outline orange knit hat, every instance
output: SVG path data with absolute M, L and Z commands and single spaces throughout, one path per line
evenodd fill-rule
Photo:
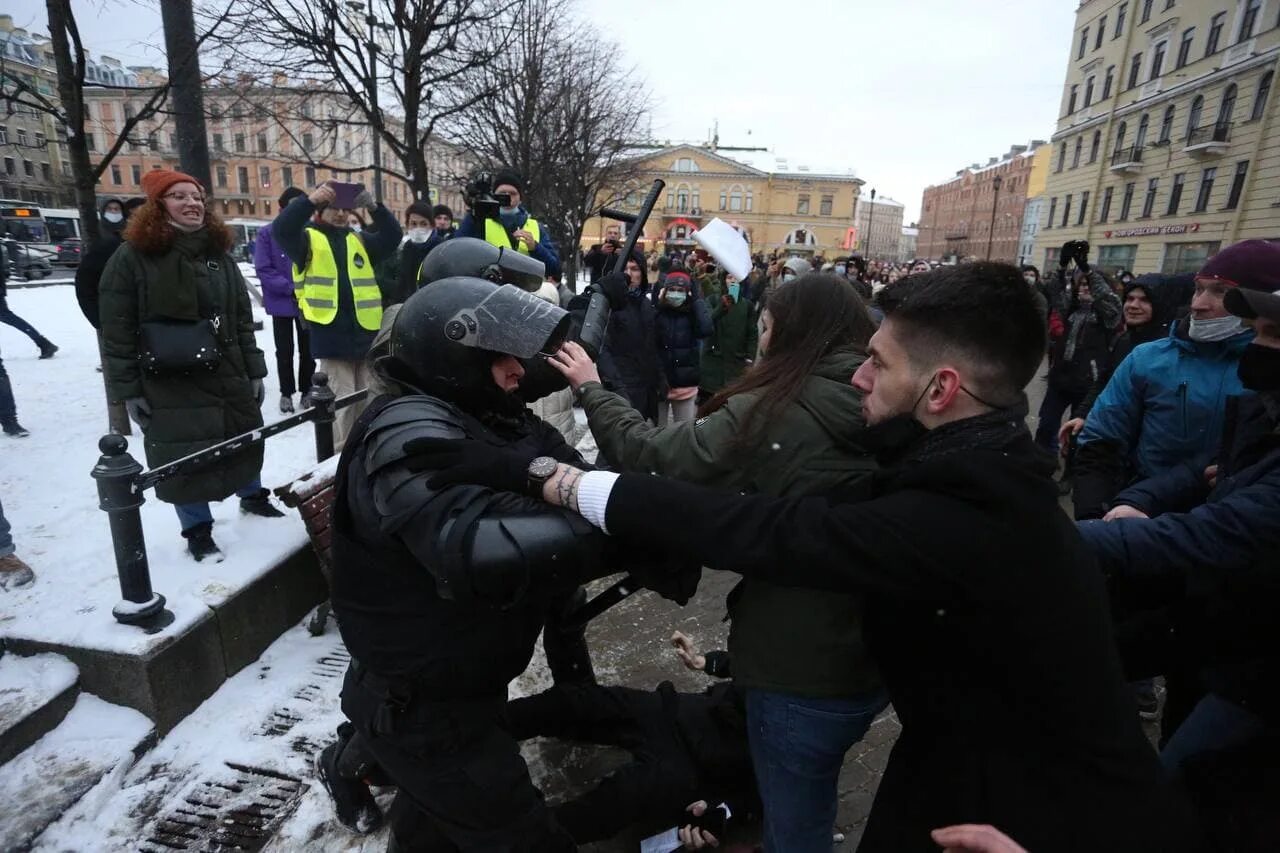
M 142 188 L 149 201 L 157 201 L 173 186 L 179 183 L 186 182 L 194 184 L 203 191 L 199 181 L 188 175 L 174 170 L 160 169 L 148 171 L 142 178 Z

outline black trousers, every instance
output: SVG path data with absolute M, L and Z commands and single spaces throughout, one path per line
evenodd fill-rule
M 554 820 L 541 795 L 531 781 L 517 742 L 501 723 L 504 701 L 432 702 L 404 697 L 353 665 L 347 672 L 342 694 L 342 708 L 380 768 L 400 788 L 390 814 L 394 848 L 399 851 L 484 851 L 488 853 L 556 853 L 576 850 L 574 840 Z
M 277 372 L 282 395 L 291 395 L 301 390 L 304 394 L 309 392 L 312 386 L 312 376 L 315 370 L 315 362 L 311 355 L 309 340 L 309 330 L 303 325 L 300 317 L 272 317 L 272 326 L 276 352 Z M 296 376 L 296 385 L 293 367 L 295 328 L 297 333 L 299 361 Z

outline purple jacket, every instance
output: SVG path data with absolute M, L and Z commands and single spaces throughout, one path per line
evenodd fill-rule
M 297 317 L 299 313 L 292 278 L 292 263 L 284 251 L 274 239 L 271 227 L 265 226 L 258 229 L 254 251 L 254 265 L 260 282 L 265 311 L 273 317 Z

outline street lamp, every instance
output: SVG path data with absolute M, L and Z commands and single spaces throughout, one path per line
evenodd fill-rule
M 986 260 L 990 260 L 991 255 L 998 198 L 1002 183 L 1002 177 L 997 175 L 992 178 L 993 192 L 993 204 L 987 249 L 986 254 Z
M 876 195 L 876 191 L 873 187 L 870 192 L 870 196 L 871 202 L 868 211 L 868 219 L 866 239 L 864 245 L 864 252 L 869 260 L 871 256 L 871 226 L 873 221 L 874 211 L 874 206 Z
M 370 7 L 365 16 L 369 34 L 366 46 L 368 51 L 369 73 L 365 82 L 367 86 L 371 116 L 380 116 L 378 101 L 377 82 L 377 56 L 376 29 L 381 25 Z M 381 152 L 380 133 L 376 125 L 371 127 L 374 180 L 374 200 L 380 203 L 384 200 L 381 174 Z M 346 6 L 357 14 L 365 12 L 365 3 L 348 0 Z

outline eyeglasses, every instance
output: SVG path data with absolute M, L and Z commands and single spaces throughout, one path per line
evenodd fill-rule
M 204 204 L 204 197 L 200 195 L 195 195 L 184 193 L 166 193 L 162 198 L 183 202 L 191 201 L 200 204 Z

